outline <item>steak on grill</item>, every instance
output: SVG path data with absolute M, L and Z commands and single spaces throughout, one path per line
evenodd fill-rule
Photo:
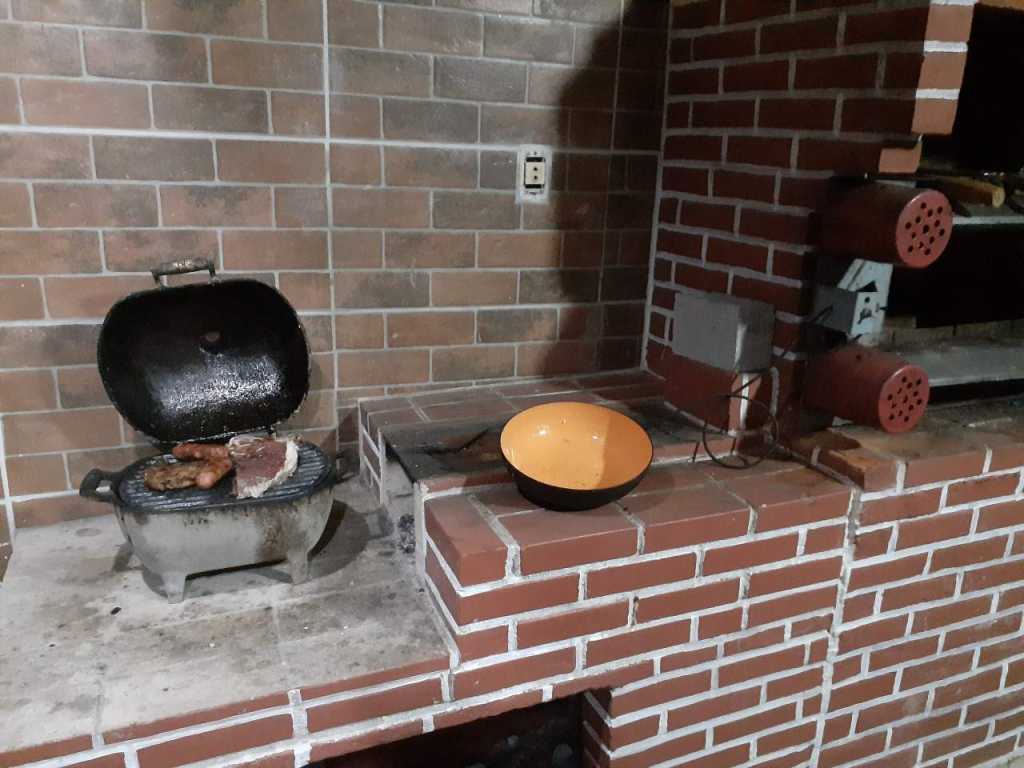
M 271 488 L 283 482 L 294 473 L 298 463 L 298 448 L 296 442 L 290 439 L 279 439 L 244 435 L 233 438 L 227 445 L 236 469 L 234 483 L 234 495 L 239 498 L 258 498 Z

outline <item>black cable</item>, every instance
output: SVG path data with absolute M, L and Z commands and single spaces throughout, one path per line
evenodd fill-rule
M 751 379 L 728 393 L 714 396 L 713 400 L 738 400 L 762 408 L 767 418 L 765 423 L 758 431 L 764 435 L 766 448 L 759 455 L 752 457 L 745 456 L 734 451 L 731 455 L 739 458 L 739 463 L 728 463 L 713 453 L 708 445 L 709 425 L 707 417 L 703 419 L 701 444 L 707 456 L 716 464 L 728 469 L 748 469 L 756 466 L 772 455 L 778 445 L 780 428 L 777 417 L 766 404 L 742 393 L 763 379 L 773 368 L 769 367 L 755 373 Z M 800 328 L 818 323 L 833 311 L 833 305 L 829 305 L 800 323 Z M 800 333 L 777 358 L 785 358 L 794 351 L 800 340 Z M 697 448 L 695 444 L 692 461 L 697 461 Z M 733 375 L 740 375 L 741 371 L 735 370 Z

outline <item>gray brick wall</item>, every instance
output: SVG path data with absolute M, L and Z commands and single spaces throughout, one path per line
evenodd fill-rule
M 119 467 L 146 444 L 116 417 L 98 383 L 91 340 L 113 300 L 147 285 L 147 270 L 161 261 L 188 256 L 212 257 L 224 273 L 251 276 L 279 287 L 300 311 L 314 351 L 313 394 L 288 426 L 329 447 L 351 439 L 350 408 L 356 397 L 510 377 L 607 370 L 638 365 L 660 128 L 668 0 L 245 0 L 233 3 L 184 3 L 177 0 L 107 0 L 103 3 L 0 0 L 0 419 L 27 434 L 44 429 L 52 441 L 8 447 L 0 506 L 11 524 L 32 525 L 98 511 L 74 496 L 83 466 Z M 536 206 L 515 201 L 515 153 L 522 143 L 552 146 L 551 199 Z

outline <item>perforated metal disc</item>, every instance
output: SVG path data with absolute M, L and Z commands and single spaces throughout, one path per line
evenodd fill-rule
M 886 381 L 879 394 L 879 416 L 882 427 L 888 432 L 904 432 L 913 429 L 924 415 L 928 404 L 930 388 L 927 375 L 923 369 L 914 365 L 908 365 L 901 368 Z
M 953 225 L 953 215 L 948 199 L 941 193 L 934 190 L 924 190 L 911 201 L 902 212 L 899 218 L 897 228 L 897 248 L 903 262 L 908 266 L 916 268 L 923 268 L 935 261 L 944 251 L 948 245 Z

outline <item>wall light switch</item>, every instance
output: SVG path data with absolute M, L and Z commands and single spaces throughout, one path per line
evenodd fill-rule
M 517 200 L 521 202 L 540 202 L 548 198 L 551 171 L 552 153 L 548 147 L 524 146 L 518 151 L 517 190 Z
M 546 160 L 542 157 L 531 156 L 526 158 L 524 168 L 524 186 L 528 191 L 541 190 L 546 186 L 547 178 L 547 173 Z

